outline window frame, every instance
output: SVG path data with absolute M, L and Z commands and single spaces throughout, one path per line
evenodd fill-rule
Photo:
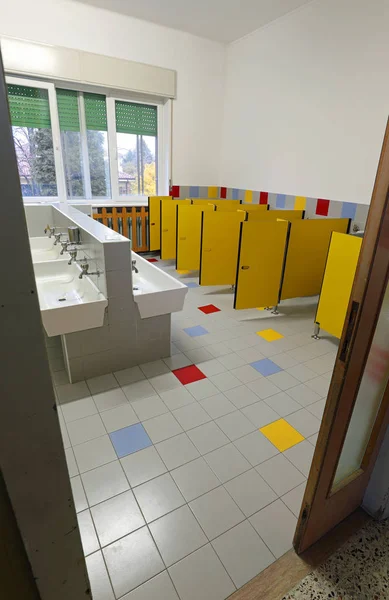
M 67 198 L 63 159 L 59 121 L 56 99 L 56 92 L 54 83 L 43 81 L 33 80 L 11 76 L 5 76 L 6 83 L 9 84 L 24 86 L 40 89 L 46 89 L 48 92 L 49 106 L 54 156 L 55 171 L 57 190 L 57 196 L 22 196 L 25 203 L 50 202 L 55 202 L 62 201 L 61 197 Z
M 123 90 L 123 94 L 115 90 L 89 85 L 82 86 L 70 82 L 50 81 L 23 78 L 7 75 L 6 83 L 21 85 L 48 90 L 49 104 L 57 186 L 57 196 L 23 196 L 24 203 L 44 203 L 63 202 L 73 204 L 89 203 L 95 206 L 139 204 L 147 199 L 147 195 L 136 195 L 120 196 L 118 179 L 119 165 L 117 145 L 115 102 L 118 101 L 136 104 L 152 106 L 157 108 L 156 164 L 157 186 L 156 194 L 168 194 L 171 165 L 171 101 L 164 99 L 139 99 L 129 92 Z M 84 104 L 84 92 L 100 94 L 106 96 L 107 122 L 107 136 L 109 159 L 111 197 L 92 197 L 87 140 L 87 134 Z M 67 197 L 64 161 L 64 151 L 62 147 L 56 92 L 57 89 L 66 89 L 76 91 L 78 95 L 78 104 L 80 124 L 81 145 L 84 174 L 84 197 L 75 199 Z

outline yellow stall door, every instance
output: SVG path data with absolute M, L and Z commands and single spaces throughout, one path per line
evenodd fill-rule
M 324 273 L 327 255 L 332 232 L 347 233 L 349 226 L 349 219 L 339 219 L 314 219 L 298 221 L 292 221 L 291 225 L 283 283 L 281 293 L 281 300 L 290 298 L 319 295 Z
M 177 246 L 176 269 L 179 270 L 191 270 L 189 271 L 199 270 L 200 266 L 201 227 L 202 213 L 215 210 L 214 205 L 208 204 L 206 205 L 186 205 L 177 207 Z
M 176 259 L 176 236 L 177 214 L 177 206 L 182 205 L 190 205 L 191 201 L 189 199 L 171 200 L 165 200 L 167 199 L 161 201 L 161 259 L 164 260 Z
M 243 222 L 241 226 L 238 265 L 234 305 L 234 309 L 243 309 L 267 306 L 276 306 L 278 302 L 286 251 L 287 236 L 290 226 L 289 222 L 280 220 L 273 222 Z
M 228 207 L 232 208 L 233 207 L 238 206 L 242 203 L 240 202 L 242 201 L 238 200 L 216 199 L 193 199 L 192 202 L 193 205 L 201 205 L 212 204 L 218 207 L 220 206 L 224 207 Z
M 304 217 L 304 210 L 269 210 L 265 213 L 259 212 L 249 212 L 248 219 L 249 222 L 263 220 L 267 220 L 269 221 L 278 219 L 282 219 L 290 221 L 295 220 L 302 220 Z
M 354 236 L 334 232 L 331 237 L 326 266 L 315 321 L 324 330 L 338 338 L 341 337 L 359 256 L 362 243 L 362 239 Z
M 200 285 L 231 285 L 235 284 L 240 230 L 240 223 L 245 220 L 247 213 L 243 211 L 229 212 L 216 212 L 204 212 L 202 218 L 202 233 L 201 250 L 200 273 Z
M 149 251 L 160 251 L 160 220 L 161 204 L 161 200 L 172 200 L 172 197 L 168 196 L 154 196 L 148 198 L 148 212 L 149 234 Z

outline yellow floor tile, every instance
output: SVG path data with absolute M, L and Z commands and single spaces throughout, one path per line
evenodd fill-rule
M 186 275 L 190 273 L 190 271 L 188 270 L 177 270 L 176 272 L 180 275 Z
M 265 310 L 265 307 L 257 307 L 256 310 L 260 310 L 261 311 Z
M 282 452 L 304 440 L 305 438 L 284 419 L 280 419 L 259 429 L 277 449 Z
M 285 337 L 281 334 L 272 329 L 268 329 L 262 331 L 256 332 L 257 334 L 258 335 L 264 339 L 269 342 L 284 338 L 282 337 Z

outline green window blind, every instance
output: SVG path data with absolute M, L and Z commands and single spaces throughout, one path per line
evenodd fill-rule
M 49 106 L 48 91 L 44 89 L 9 84 L 7 85 L 9 106 L 12 126 L 35 128 L 51 128 L 50 111 Z
M 60 89 L 56 89 L 57 99 L 59 122 L 61 131 L 80 131 L 80 126 L 78 106 L 78 95 L 76 91 Z
M 86 126 L 87 130 L 107 131 L 106 97 L 103 95 L 88 93 L 84 93 L 84 100 L 85 112 Z
M 140 135 L 157 136 L 157 108 L 155 107 L 119 101 L 116 101 L 116 130 L 120 133 L 128 133 Z

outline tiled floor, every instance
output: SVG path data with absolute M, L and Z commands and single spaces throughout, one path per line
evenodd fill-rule
M 172 357 L 72 385 L 67 383 L 56 341 L 51 339 L 49 351 L 59 404 L 59 415 L 94 600 L 195 600 L 223 600 L 290 549 L 323 410 L 338 341 L 324 334 L 318 342 L 311 338 L 316 299 L 302 299 L 282 303 L 279 317 L 264 310 L 233 311 L 233 295 L 228 288 L 198 287 L 196 278 L 176 274 L 172 265 L 159 261 L 155 264 L 189 284 L 184 310 L 172 316 Z

